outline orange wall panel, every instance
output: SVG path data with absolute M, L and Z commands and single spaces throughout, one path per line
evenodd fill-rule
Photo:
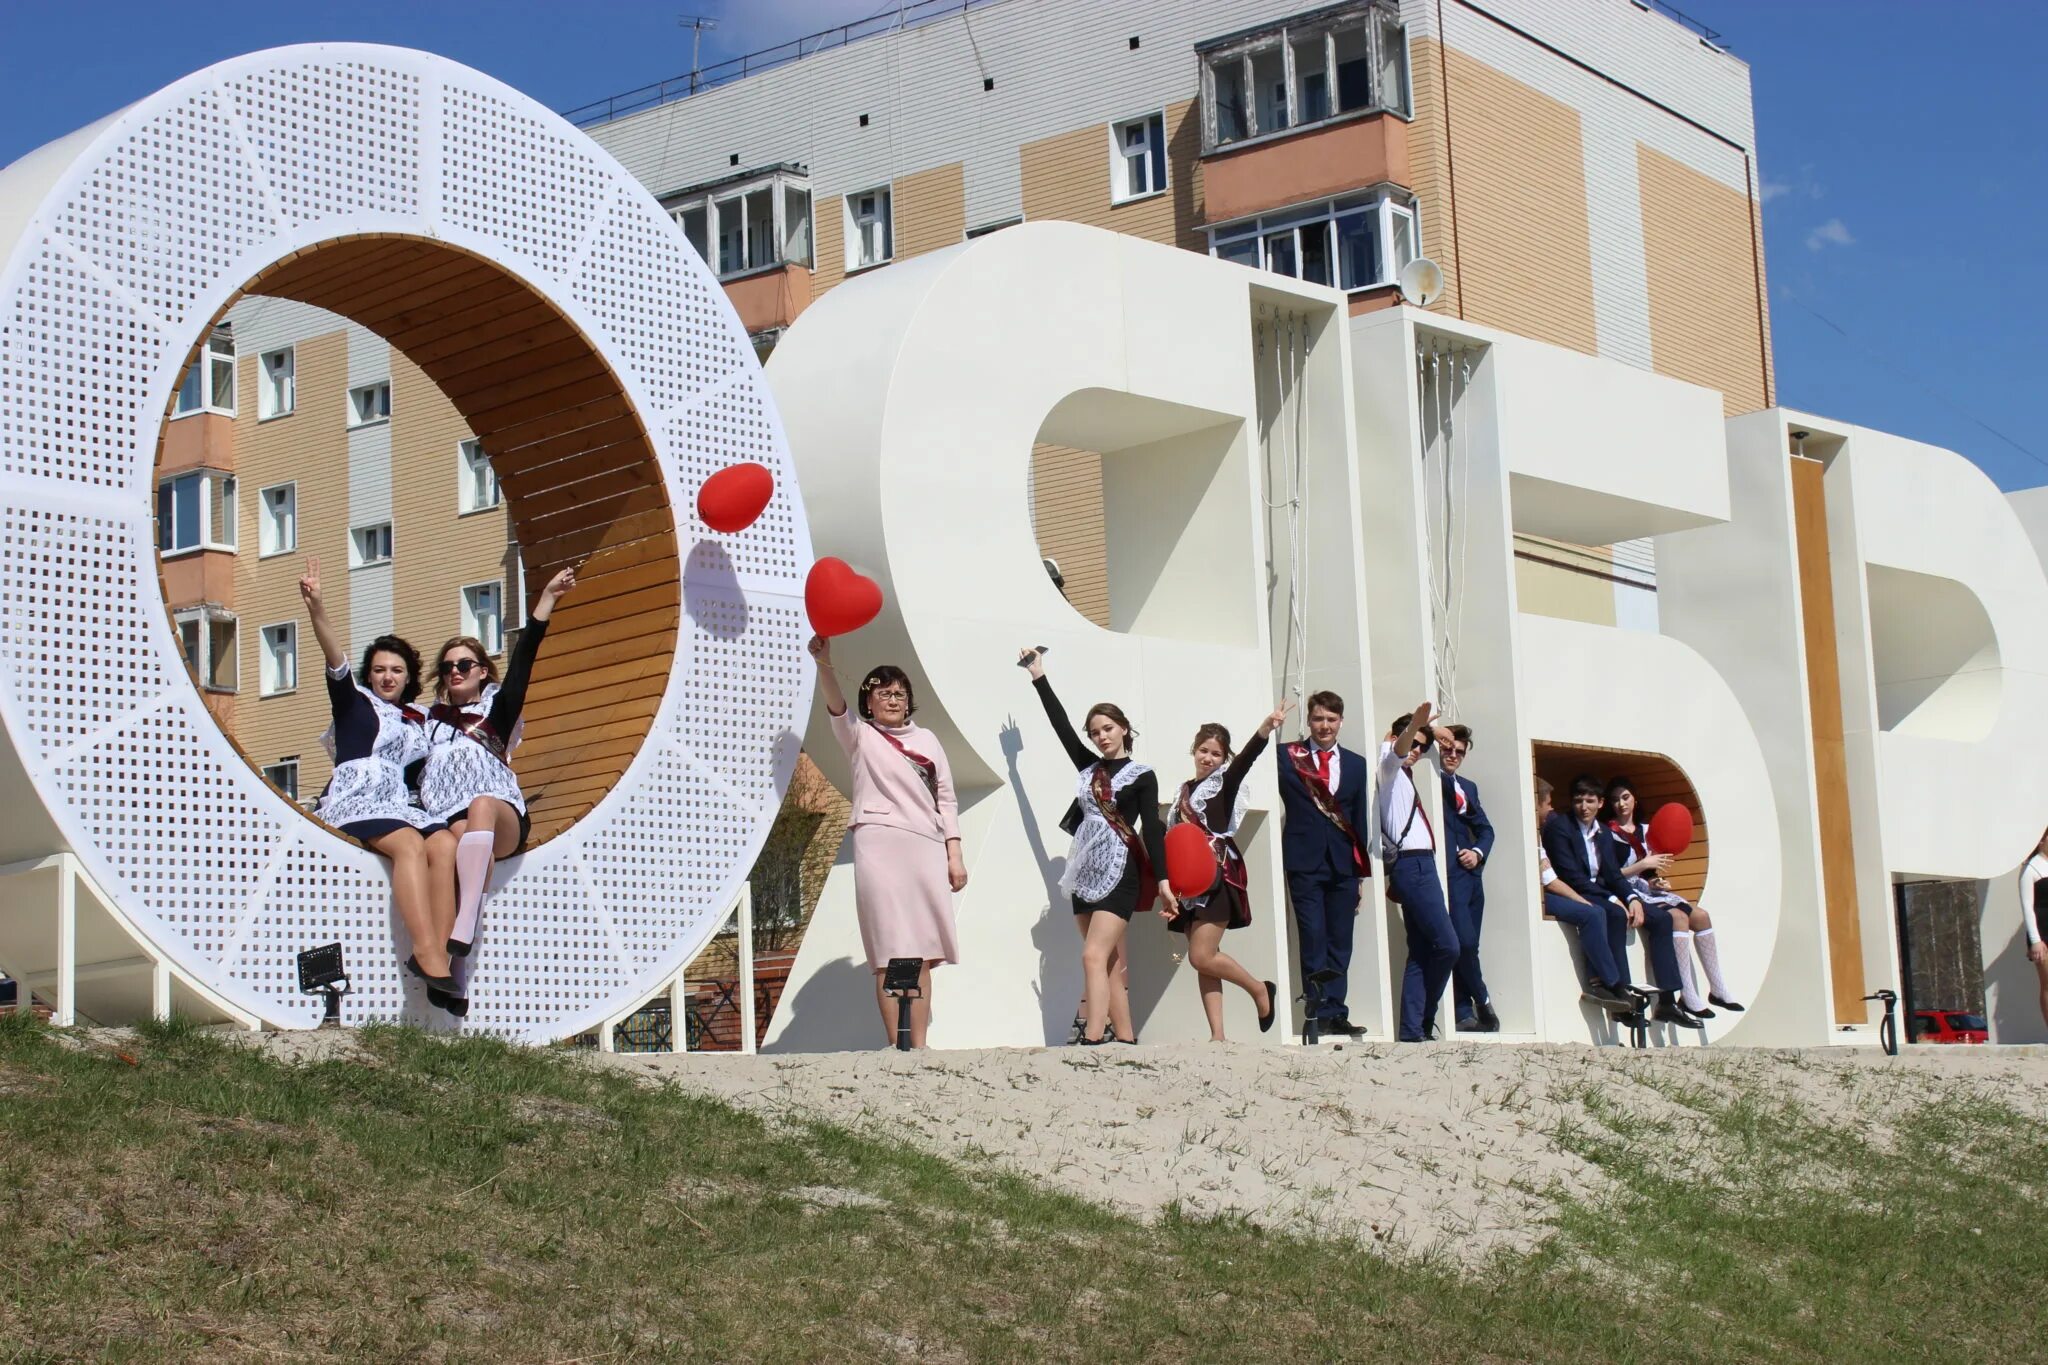
M 1768 406 L 1767 371 L 1753 235 L 1754 219 L 1749 197 L 1647 147 L 1637 147 L 1653 359 L 1656 371 L 1722 391 L 1726 415 L 1733 416 Z
M 1349 120 L 1240 149 L 1211 154 L 1203 162 L 1205 191 L 1204 218 L 1209 223 L 1225 222 L 1292 205 L 1346 193 L 1389 182 L 1408 188 L 1412 175 L 1408 146 L 1408 123 L 1396 116 L 1383 113 Z

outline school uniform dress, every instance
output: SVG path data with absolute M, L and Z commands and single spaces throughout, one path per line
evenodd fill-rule
M 1363 756 L 1337 745 L 1324 749 L 1307 740 L 1275 746 L 1283 814 L 1282 860 L 1295 922 L 1303 979 L 1325 969 L 1337 974 L 1322 990 L 1318 1018 L 1327 1032 L 1349 1028 L 1347 994 L 1361 879 L 1370 868 L 1364 842 L 1370 816 L 1370 769 Z
M 1482 806 L 1477 785 L 1460 774 L 1443 774 L 1443 806 L 1450 857 L 1446 869 L 1449 915 L 1459 942 L 1459 955 L 1453 967 L 1452 985 L 1455 1015 L 1461 1022 L 1475 1015 L 1475 1004 L 1491 1002 L 1480 965 L 1479 944 L 1485 908 L 1483 874 L 1495 840 L 1495 832 Z M 1479 865 L 1467 870 L 1457 856 L 1468 849 L 1479 853 Z
M 1585 906 L 1553 894 L 1546 896 L 1546 911 L 1576 928 L 1587 953 L 1588 972 L 1608 984 L 1619 988 L 1629 984 L 1626 903 L 1637 896 L 1619 870 L 1627 846 L 1597 820 L 1590 830 L 1562 811 L 1553 811 L 1542 828 L 1542 845 L 1556 874 L 1590 903 Z M 1645 914 L 1641 930 L 1657 990 L 1676 992 L 1682 988 L 1669 914 Z M 1594 938 L 1601 938 L 1604 951 L 1595 957 Z
M 1217 861 L 1216 877 L 1208 890 L 1197 896 L 1180 898 L 1180 910 L 1169 927 L 1185 934 L 1197 922 L 1220 922 L 1228 929 L 1246 928 L 1251 922 L 1246 866 L 1235 837 L 1244 820 L 1247 802 L 1241 784 L 1268 744 L 1265 736 L 1255 735 L 1228 765 L 1221 765 L 1204 780 L 1184 782 L 1166 822 L 1170 828 L 1181 823 L 1194 823 L 1206 832 Z
M 2020 893 L 2023 927 L 2029 947 L 2048 938 L 2048 857 L 2037 852 L 2026 861 L 2020 875 Z
M 365 844 L 404 827 L 431 834 L 446 826 L 412 801 L 405 770 L 426 757 L 429 746 L 419 713 L 379 698 L 352 678 L 348 664 L 325 672 L 333 725 L 323 740 L 336 762 L 330 780 L 316 807 L 316 816 Z
M 1127 757 L 1113 760 L 1102 759 L 1074 730 L 1047 678 L 1040 676 L 1033 683 L 1055 731 L 1078 773 L 1076 797 L 1059 826 L 1074 837 L 1060 885 L 1077 915 L 1104 910 L 1128 921 L 1134 913 L 1151 907 L 1166 865 L 1156 776 L 1151 769 Z M 1104 802 L 1117 818 L 1113 825 Z
M 1647 828 L 1639 824 L 1627 830 L 1610 821 L 1607 828 L 1623 846 L 1619 854 L 1619 865 L 1624 867 L 1649 855 L 1646 838 Z M 1646 877 L 1624 873 L 1624 877 L 1643 904 L 1664 907 L 1680 907 L 1689 912 L 1695 907 L 1674 892 L 1656 889 Z
M 464 707 L 443 701 L 427 713 L 426 734 L 431 748 L 419 777 L 420 803 L 432 817 L 445 823 L 461 816 L 476 797 L 489 796 L 505 802 L 517 812 L 520 833 L 514 854 L 525 847 L 531 826 L 522 789 L 508 759 L 517 743 L 522 709 L 531 672 L 548 622 L 532 618 L 522 630 L 501 682 L 485 686 L 478 699 Z
M 1378 766 L 1380 828 L 1388 851 L 1388 892 L 1401 906 L 1408 948 L 1403 982 L 1398 1041 L 1423 1041 L 1460 953 L 1460 940 L 1453 926 L 1435 864 L 1436 838 L 1426 812 L 1422 809 L 1412 771 L 1404 764 L 1391 739 L 1381 743 Z
M 948 873 L 947 840 L 958 838 L 956 794 L 945 754 L 935 735 L 918 725 L 886 726 L 857 717 L 851 710 L 829 717 L 832 730 L 849 761 L 852 778 L 850 824 L 857 917 L 870 968 L 880 971 L 894 958 L 915 958 L 931 964 L 959 962 L 953 894 Z

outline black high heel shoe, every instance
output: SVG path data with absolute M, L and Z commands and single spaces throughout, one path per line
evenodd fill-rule
M 425 973 L 418 963 L 415 955 L 409 955 L 404 964 L 404 969 L 424 982 L 429 1003 L 446 1011 L 457 1018 L 465 1018 L 468 1012 L 468 999 L 458 991 L 453 975 L 436 976 Z
M 1277 1018 L 1279 1002 L 1276 983 L 1269 981 L 1261 982 L 1269 995 L 1269 1008 L 1258 1020 L 1261 1033 L 1270 1031 Z

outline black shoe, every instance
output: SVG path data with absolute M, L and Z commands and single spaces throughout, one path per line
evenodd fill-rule
M 1279 1001 L 1277 991 L 1277 985 L 1270 980 L 1262 983 L 1269 996 L 1269 1010 L 1259 1017 L 1259 1028 L 1262 1033 L 1270 1031 L 1277 1018 Z
M 471 953 L 472 943 L 450 938 L 446 944 L 446 950 L 451 957 L 466 957 Z
M 1582 990 L 1582 998 L 1612 1011 L 1619 1010 L 1625 1012 L 1635 1011 L 1638 1003 L 1626 993 L 1597 979 L 1589 979 Z
M 1491 1033 L 1500 1032 L 1500 1019 L 1488 1001 L 1475 1003 L 1475 1009 L 1478 1031 Z
M 1716 1013 L 1711 1007 L 1705 1007 L 1694 1009 L 1688 1006 L 1686 1011 L 1696 1018 L 1703 1020 L 1710 1020 L 1716 1017 Z
M 1710 993 L 1708 998 L 1711 1005 L 1725 1011 L 1738 1013 L 1745 1011 L 1745 1006 L 1732 1000 Z
M 1666 992 L 1660 994 L 1650 1014 L 1652 1020 L 1692 1029 L 1704 1029 L 1704 1021 L 1685 1009 L 1672 993 Z
M 457 1018 L 466 1018 L 469 1010 L 469 1002 L 466 996 L 458 995 L 431 985 L 426 990 L 429 1003 L 444 1010 Z
M 1354 1024 L 1347 1019 L 1324 1020 L 1320 1028 L 1324 1034 L 1337 1035 L 1352 1039 L 1362 1038 L 1366 1032 L 1363 1028 Z
M 1084 1035 L 1079 1039 L 1078 1046 L 1089 1047 L 1106 1045 L 1116 1040 L 1113 1032 L 1106 1031 L 1103 1037 L 1091 1040 Z
M 455 983 L 452 975 L 428 975 L 420 966 L 415 955 L 409 955 L 403 965 L 404 969 L 427 984 L 430 990 L 438 990 L 445 993 L 453 991 Z
M 1475 1032 L 1482 1031 L 1476 1015 L 1469 1014 L 1458 1017 L 1453 1026 L 1457 1032 Z

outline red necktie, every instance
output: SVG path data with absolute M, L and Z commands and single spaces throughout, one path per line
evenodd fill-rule
M 1318 775 L 1326 788 L 1329 786 L 1329 773 L 1330 751 L 1318 749 L 1316 753 L 1316 759 Z

